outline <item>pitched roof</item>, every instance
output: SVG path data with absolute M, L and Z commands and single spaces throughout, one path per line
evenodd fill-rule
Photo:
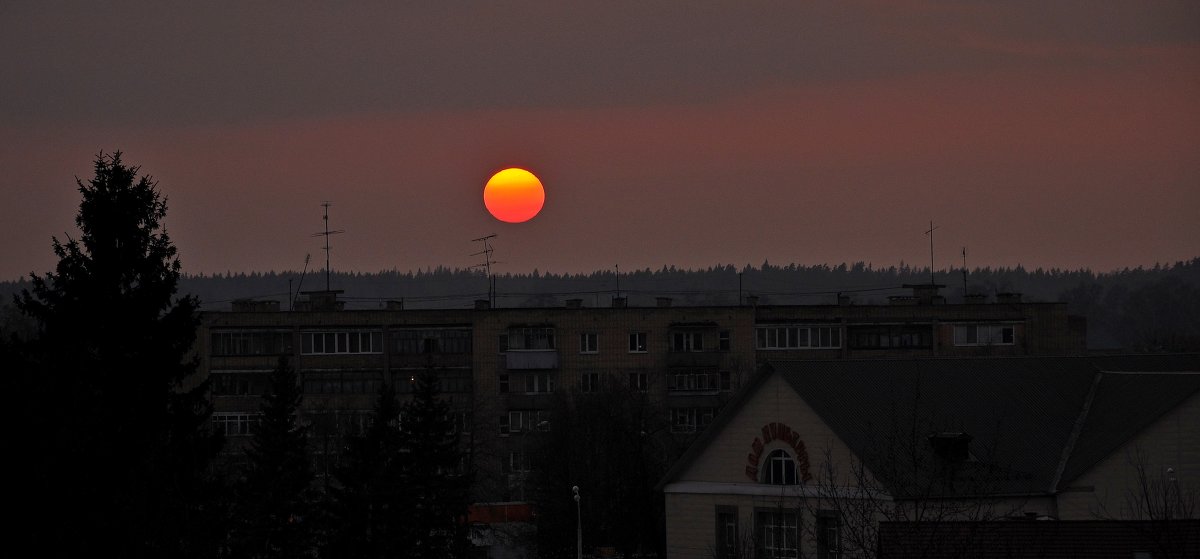
M 1200 374 L 1176 374 L 1182 371 L 1200 371 L 1200 355 L 1178 356 L 1026 357 L 1012 358 L 945 358 L 779 362 L 767 367 L 719 416 L 665 477 L 660 487 L 674 479 L 709 443 L 758 388 L 766 376 L 779 374 L 876 475 L 884 475 L 893 461 L 879 451 L 900 438 L 932 453 L 924 438 L 932 432 L 965 432 L 973 437 L 968 447 L 973 457 L 962 472 L 986 470 L 991 479 L 986 492 L 993 494 L 1045 494 L 1086 471 L 1175 406 L 1200 390 Z

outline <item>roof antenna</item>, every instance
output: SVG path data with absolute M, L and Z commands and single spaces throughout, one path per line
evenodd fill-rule
M 497 263 L 491 256 L 495 249 L 490 245 L 489 240 L 497 237 L 496 233 L 471 240 L 474 242 L 481 242 L 483 247 L 482 251 L 470 255 L 475 256 L 483 255 L 484 259 L 483 263 L 472 266 L 475 268 L 484 268 L 488 281 L 488 297 L 490 306 L 495 308 L 495 281 L 490 270 L 491 265 Z
M 930 242 L 930 251 L 931 265 L 930 269 L 931 279 L 931 287 L 935 284 L 934 269 L 934 242 L 933 233 L 936 228 L 930 220 L 930 229 L 924 233 L 929 236 Z
M 967 274 L 967 247 L 963 246 L 961 250 L 963 261 L 963 266 L 961 271 L 963 280 L 963 293 L 965 298 L 968 293 Z
M 325 239 L 325 244 L 323 248 L 326 254 L 326 265 L 325 269 L 326 283 L 326 291 L 330 291 L 330 258 L 331 246 L 329 242 L 330 235 L 340 234 L 344 233 L 344 230 L 329 231 L 329 214 L 328 210 L 331 205 L 330 201 L 325 201 L 321 204 L 324 209 L 324 214 L 323 218 L 324 224 L 324 231 L 312 234 L 313 237 L 323 236 Z
M 296 291 L 294 293 L 289 293 L 289 311 L 294 309 L 294 305 L 302 287 L 304 279 L 306 275 L 307 269 L 310 259 L 311 254 L 306 254 L 304 262 L 304 267 L 298 282 Z M 289 291 L 290 289 L 290 279 L 289 281 Z

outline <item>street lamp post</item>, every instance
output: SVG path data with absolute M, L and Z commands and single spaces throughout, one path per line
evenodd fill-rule
M 572 490 L 574 494 L 574 499 L 577 506 L 577 559 L 582 559 L 582 521 L 580 505 L 580 491 L 578 486 L 573 486 Z

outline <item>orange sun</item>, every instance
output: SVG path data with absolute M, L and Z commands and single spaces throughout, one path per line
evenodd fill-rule
M 483 194 L 484 203 L 488 211 L 498 220 L 510 223 L 520 223 L 530 220 L 538 214 L 544 205 L 545 195 L 543 185 L 535 175 L 528 171 L 518 168 L 508 168 L 494 174 L 486 183 Z

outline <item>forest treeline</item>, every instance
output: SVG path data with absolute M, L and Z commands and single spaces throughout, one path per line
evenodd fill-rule
M 494 281 L 497 307 L 563 306 L 567 299 L 580 298 L 585 306 L 607 306 L 619 292 L 633 306 L 654 306 L 656 297 L 671 297 L 674 305 L 733 305 L 743 296 L 758 295 L 760 304 L 834 304 L 839 293 L 850 297 L 853 304 L 884 304 L 889 296 L 909 293 L 902 285 L 930 282 L 929 268 L 906 265 L 875 267 L 863 262 L 834 265 L 777 265 L 765 262 L 758 266 L 717 265 L 703 269 L 660 268 L 571 274 L 534 271 L 527 274 L 498 274 Z M 1088 318 L 1090 346 L 1094 348 L 1142 350 L 1194 348 L 1200 329 L 1200 258 L 1185 261 L 1105 272 L 1077 270 L 1010 267 L 939 270 L 934 276 L 950 303 L 962 302 L 963 292 L 987 294 L 1019 292 L 1027 302 L 1068 302 L 1070 313 Z M 405 308 L 470 308 L 476 299 L 489 298 L 489 280 L 480 270 L 440 267 L 422 270 L 367 273 L 332 272 L 329 287 L 342 291 L 348 308 L 381 308 L 389 301 L 403 301 Z M 197 296 L 203 310 L 228 310 L 233 299 L 276 299 L 285 310 L 298 292 L 325 289 L 325 275 L 319 272 L 273 271 L 182 276 L 179 291 Z M 24 281 L 0 282 L 0 294 L 6 302 L 28 284 Z M 7 321 L 12 312 L 3 311 Z

